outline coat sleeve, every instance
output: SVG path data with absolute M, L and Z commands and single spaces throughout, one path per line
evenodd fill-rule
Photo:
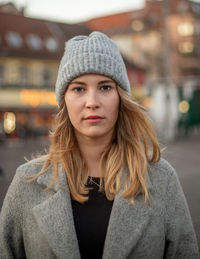
M 197 242 L 190 214 L 186 200 L 178 178 L 175 170 L 171 167 L 166 197 L 166 220 L 167 218 L 166 227 L 167 225 L 166 232 L 166 243 L 165 254 L 164 258 L 167 259 L 199 259 L 199 254 Z
M 22 190 L 22 186 L 21 188 L 22 183 L 20 175 L 22 170 L 21 171 L 20 166 L 15 175 L 6 195 L 1 211 L 0 216 L 0 259 L 21 259 L 26 258 L 23 246 L 22 223 L 22 211 L 23 203 L 21 200 Z

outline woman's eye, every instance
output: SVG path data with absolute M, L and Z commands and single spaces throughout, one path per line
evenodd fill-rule
M 84 88 L 82 87 L 74 87 L 73 90 L 75 92 L 83 92 L 84 90 Z
M 102 92 L 103 91 L 107 91 L 111 90 L 112 87 L 109 85 L 105 85 L 101 87 Z

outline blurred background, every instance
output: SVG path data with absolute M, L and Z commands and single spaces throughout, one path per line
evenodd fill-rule
M 56 109 L 54 90 L 59 62 L 64 50 L 65 41 L 76 35 L 89 35 L 91 31 L 97 30 L 105 33 L 115 41 L 119 47 L 124 59 L 132 89 L 132 94 L 142 105 L 146 106 L 154 124 L 160 141 L 166 148 L 162 155 L 176 168 L 187 199 L 198 240 L 200 245 L 200 118 L 200 1 L 178 0 L 121 0 L 117 1 L 109 0 L 96 2 L 89 0 L 74 0 L 69 3 L 64 0 L 51 1 L 43 0 L 18 0 L 14 1 L 0 1 L 0 209 L 2 204 L 5 194 L 18 166 L 25 161 L 24 156 L 30 159 L 32 154 L 44 153 L 49 144 L 48 136 L 51 129 Z

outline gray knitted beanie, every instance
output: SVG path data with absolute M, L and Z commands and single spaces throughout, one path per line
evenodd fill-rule
M 56 97 L 58 105 L 60 105 L 62 99 L 66 89 L 69 83 L 75 78 L 82 75 L 91 73 L 100 74 L 107 76 L 111 78 L 123 89 L 130 93 L 130 86 L 129 81 L 127 75 L 126 68 L 121 55 L 117 46 L 113 40 L 112 40 L 104 34 L 100 32 L 95 31 L 88 36 L 84 36 L 80 35 L 73 38 L 66 42 L 64 55 L 63 56 L 59 67 L 57 80 L 56 83 Z

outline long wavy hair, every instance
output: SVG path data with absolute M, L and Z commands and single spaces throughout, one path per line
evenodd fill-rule
M 160 157 L 160 148 L 152 125 L 145 108 L 139 105 L 128 93 L 117 86 L 118 93 L 120 98 L 120 104 L 118 118 L 112 140 L 101 155 L 99 166 L 104 173 L 104 185 L 101 178 L 99 191 L 105 190 L 105 195 L 109 200 L 113 200 L 116 194 L 122 189 L 121 196 L 130 200 L 133 205 L 135 198 L 138 194 L 143 194 L 146 203 L 150 204 L 150 199 L 147 184 L 147 168 L 149 163 L 159 161 Z M 28 182 L 34 181 L 37 177 L 46 172 L 48 168 L 52 166 L 53 170 L 53 174 L 52 181 L 46 189 L 47 190 L 53 186 L 55 182 L 59 182 L 58 173 L 58 169 L 61 162 L 64 168 L 66 175 L 71 196 L 72 199 L 82 203 L 88 200 L 88 195 L 89 189 L 86 185 L 88 177 L 88 170 L 86 162 L 80 151 L 75 135 L 73 127 L 70 121 L 65 103 L 64 98 L 57 112 L 55 119 L 55 125 L 50 137 L 51 142 L 47 158 L 43 166 L 41 171 L 34 175 Z

